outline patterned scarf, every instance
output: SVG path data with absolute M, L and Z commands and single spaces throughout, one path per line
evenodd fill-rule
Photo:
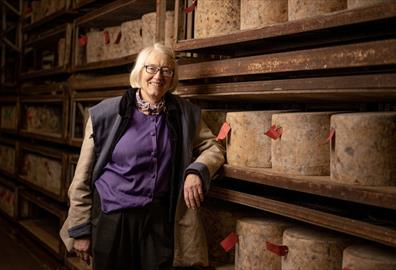
M 165 102 L 163 97 L 161 100 L 161 101 L 154 105 L 152 105 L 148 102 L 142 99 L 140 93 L 141 89 L 138 89 L 138 91 L 136 91 L 136 106 L 138 110 L 149 115 L 157 115 L 161 113 L 161 112 L 165 110 Z

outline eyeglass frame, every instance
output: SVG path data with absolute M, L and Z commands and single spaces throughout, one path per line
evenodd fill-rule
M 165 66 L 166 67 L 160 67 L 153 65 L 144 65 L 145 71 L 150 74 L 154 75 L 158 73 L 160 71 L 163 76 L 165 77 L 169 77 L 169 78 L 173 77 L 174 73 L 174 70 L 170 68 Z M 149 71 L 148 72 L 148 68 L 155 68 L 155 72 L 154 73 Z M 171 73 L 169 76 L 164 73 L 164 70 L 169 70 L 167 71 Z

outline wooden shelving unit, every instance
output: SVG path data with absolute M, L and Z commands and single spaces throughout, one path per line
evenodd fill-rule
M 382 110 L 394 110 L 396 98 L 396 26 L 396 3 L 391 2 L 355 9 L 349 9 L 309 18 L 276 24 L 258 29 L 236 31 L 230 34 L 207 38 L 195 39 L 193 35 L 194 13 L 185 14 L 183 10 L 191 1 L 176 1 L 177 34 L 175 50 L 182 55 L 194 55 L 190 59 L 182 57 L 179 72 L 180 83 L 176 93 L 212 109 L 243 110 L 246 104 L 261 108 L 272 106 L 291 108 L 335 108 L 348 111 L 371 109 Z M 331 182 L 330 176 L 295 176 L 276 173 L 270 169 L 259 169 L 226 165 L 224 167 L 224 180 L 213 181 L 209 194 L 210 197 L 239 204 L 351 235 L 390 246 L 396 247 L 396 228 L 393 217 L 396 212 L 396 187 L 373 187 L 348 185 Z M 341 211 L 343 207 L 359 209 L 360 217 L 349 211 Z M 377 211 L 382 221 L 368 216 Z

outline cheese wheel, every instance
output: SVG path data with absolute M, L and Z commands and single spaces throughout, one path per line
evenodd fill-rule
M 294 20 L 312 17 L 329 13 L 340 10 L 347 9 L 347 0 L 288 0 L 288 20 Z
M 87 37 L 86 56 L 86 63 L 89 63 L 101 61 L 103 59 L 104 49 L 104 35 L 102 31 L 92 31 L 87 33 Z
M 342 263 L 342 255 L 344 248 L 348 245 L 349 241 L 343 237 L 323 230 L 304 227 L 295 227 L 286 229 L 283 235 L 283 245 L 288 246 L 288 252 L 287 256 L 282 257 L 282 270 L 308 269 L 311 270 L 337 270 L 341 269 Z
M 155 37 L 156 39 L 156 12 L 152 12 L 146 14 L 142 16 L 142 37 L 143 47 L 151 46 L 156 42 Z M 173 47 L 174 31 L 174 11 L 166 11 L 165 32 L 165 46 Z
M 360 7 L 364 7 L 372 5 L 384 3 L 389 2 L 394 2 L 394 0 L 348 0 L 347 5 L 348 5 L 348 9 L 358 8 Z
M 271 167 L 271 139 L 264 134 L 271 126 L 271 118 L 273 114 L 280 113 L 283 111 L 246 111 L 244 112 L 228 112 L 226 116 L 226 121 L 231 125 L 231 130 L 227 137 L 227 141 L 226 145 L 227 149 L 227 160 L 228 164 L 235 166 L 258 167 L 267 168 Z
M 262 1 L 254 0 L 241 0 L 241 14 L 240 29 L 244 29 L 259 28 L 270 25 L 287 21 L 288 17 L 288 12 L 287 14 L 288 6 L 288 0 L 260 0 Z
M 115 26 L 111 27 L 108 27 L 104 28 L 104 37 L 106 32 L 107 32 L 109 37 L 109 41 L 106 45 L 106 43 L 104 43 L 103 53 L 103 57 L 102 60 L 108 60 L 120 58 L 121 55 L 122 57 L 122 53 L 123 49 L 119 41 L 117 44 L 117 39 L 119 35 L 123 35 L 121 33 L 121 27 L 119 26 Z
M 142 21 L 140 18 L 139 20 L 135 20 L 123 22 L 121 25 L 121 31 L 122 35 L 120 43 L 122 48 L 121 50 L 122 56 L 127 56 L 131 55 L 136 54 L 141 50 L 143 46 L 142 33 Z
M 235 259 L 235 269 L 238 270 L 247 269 L 264 270 L 268 269 L 275 270 L 281 270 L 281 257 L 266 249 L 266 240 L 273 244 L 282 245 L 282 236 L 285 229 L 291 225 L 287 222 L 271 218 L 253 218 L 248 218 L 238 219 L 236 232 L 238 236 L 238 242 L 236 246 Z
M 343 268 L 347 267 L 352 270 L 396 270 L 396 250 L 375 245 L 354 245 L 346 248 L 343 253 Z
M 272 167 L 274 171 L 287 174 L 300 175 L 330 175 L 330 162 L 329 143 L 325 141 L 330 129 L 330 116 L 336 112 L 301 112 L 299 113 L 294 113 L 274 114 L 272 117 L 272 125 L 282 128 L 282 136 L 278 139 L 272 141 L 271 149 L 272 155 Z
M 240 29 L 240 0 L 224 0 L 220 1 L 206 0 L 201 0 L 197 2 L 197 6 L 195 10 L 194 38 L 203 38 L 210 37 L 227 34 L 236 31 Z
M 331 175 L 330 179 L 335 182 L 372 186 L 396 186 L 396 112 L 368 112 L 366 113 L 353 113 L 333 115 L 331 118 L 331 127 L 335 129 L 335 138 L 331 147 L 331 159 L 330 163 L 331 171 Z

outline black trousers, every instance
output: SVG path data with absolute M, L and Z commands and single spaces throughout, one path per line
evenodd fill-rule
M 107 214 L 102 212 L 93 226 L 93 264 L 94 270 L 164 270 L 172 269 L 173 251 L 172 235 L 173 229 L 171 225 L 168 221 L 169 205 L 156 201 L 144 207 L 140 208 L 126 209 Z

